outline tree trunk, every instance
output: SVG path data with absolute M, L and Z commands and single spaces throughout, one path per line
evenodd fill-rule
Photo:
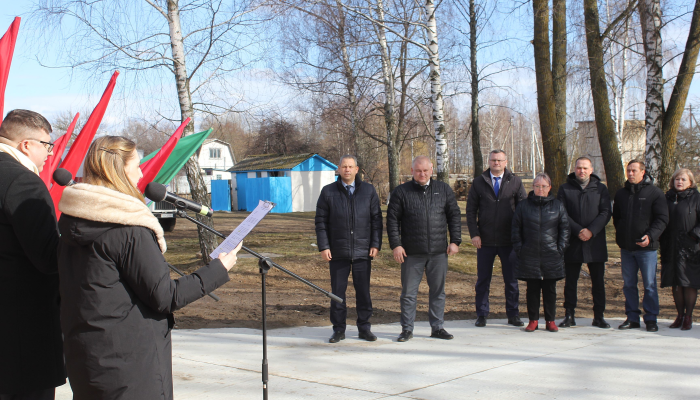
M 167 0 L 169 30 L 172 52 L 174 73 L 182 121 L 193 116 L 193 108 L 186 66 L 184 46 L 180 20 L 178 0 Z M 210 201 L 207 194 L 206 186 L 200 171 L 197 153 L 188 160 L 185 167 L 193 201 L 210 207 Z M 209 256 L 217 246 L 217 241 L 215 236 L 202 228 L 198 227 L 200 247 L 203 259 L 207 262 L 211 260 Z M 194 119 L 184 128 L 183 137 L 194 133 Z M 201 222 L 213 227 L 213 219 L 197 214 L 196 218 Z
M 475 6 L 475 0 L 470 0 L 469 6 L 470 28 L 470 50 L 471 72 L 471 121 L 472 147 L 474 163 L 474 167 L 473 174 L 474 178 L 478 177 L 484 170 L 480 141 L 479 112 L 479 80 L 477 66 L 477 20 Z
M 558 157 L 562 157 L 564 168 L 558 169 L 550 177 L 556 187 L 566 182 L 568 171 L 566 168 L 567 162 L 566 129 L 566 98 L 567 72 L 566 68 L 567 56 L 566 5 L 566 0 L 553 0 L 552 19 L 553 32 L 552 35 L 552 73 L 553 89 L 557 122 L 557 135 L 554 139 L 557 150 Z
M 551 67 L 549 31 L 549 9 L 547 0 L 533 0 L 534 20 L 534 37 L 533 41 L 534 49 L 537 93 L 537 98 L 540 126 L 542 136 L 545 165 L 545 170 L 550 176 L 552 180 L 552 192 L 556 193 L 561 182 L 560 176 L 566 172 L 566 155 L 562 148 L 559 136 Z
M 659 187 L 664 188 L 668 186 L 671 177 L 674 171 L 676 138 L 687 98 L 689 89 L 695 72 L 700 46 L 700 0 L 696 0 L 693 14 L 685 50 L 678 74 L 663 121 L 662 150 L 662 160 L 661 169 L 659 177 Z
M 391 191 L 400 184 L 399 167 L 399 159 L 394 136 L 396 135 L 395 128 L 396 123 L 394 114 L 395 104 L 394 82 L 393 71 L 386 37 L 385 24 L 385 16 L 383 0 L 377 0 L 377 23 L 373 24 L 377 33 L 382 69 L 383 81 L 385 94 L 384 115 L 386 130 L 386 140 L 388 156 L 389 177 L 390 191 Z
M 602 39 L 600 33 L 598 7 L 597 0 L 584 0 L 584 10 L 591 88 L 595 114 L 596 125 L 608 186 L 612 195 L 622 188 L 625 180 L 621 160 L 617 137 L 612 119 L 608 95 L 603 56 Z
M 662 151 L 661 138 L 663 131 L 664 108 L 663 89 L 663 70 L 661 27 L 661 12 L 659 0 L 639 0 L 639 7 L 640 20 L 642 28 L 647 69 L 646 90 L 646 108 L 645 112 L 646 142 L 645 156 L 646 162 L 646 173 L 653 177 L 658 185 L 658 177 L 662 160 Z
M 449 183 L 449 152 L 447 138 L 447 134 L 444 119 L 444 109 L 441 82 L 439 51 L 436 19 L 435 14 L 436 10 L 433 0 L 425 0 L 423 5 L 427 20 L 426 28 L 427 39 L 428 59 L 430 71 L 429 75 L 431 87 L 431 99 L 434 129 L 436 145 L 436 164 L 437 180 L 444 182 Z

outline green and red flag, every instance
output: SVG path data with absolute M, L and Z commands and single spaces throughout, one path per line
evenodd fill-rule
M 74 177 L 81 165 L 92 142 L 104 115 L 113 91 L 119 71 L 115 71 L 110 80 L 102 97 L 78 135 L 65 158 L 59 166 L 69 171 Z M 55 206 L 57 219 L 61 216 L 58 207 L 65 186 L 55 185 L 49 190 Z
M 161 149 L 157 151 L 156 155 L 140 165 L 143 175 L 141 179 L 138 183 L 138 189 L 144 194 L 147 185 L 152 182 L 167 160 L 176 146 L 185 128 L 190 122 L 192 118 L 187 118 L 178 128 Z
M 61 160 L 61 158 L 70 139 L 80 114 L 76 113 L 75 117 L 69 126 L 65 134 L 58 138 L 54 143 L 53 155 L 49 155 L 40 174 L 41 179 L 43 180 L 49 189 L 55 183 L 53 180 L 53 174 L 58 167 Z
M 183 167 L 190 158 L 201 146 L 204 141 L 211 133 L 213 129 L 190 135 L 180 139 L 165 163 L 152 181 L 166 185 L 172 180 Z M 157 156 L 158 150 L 144 157 L 141 161 L 142 165 Z
M 7 83 L 17 37 L 21 18 L 16 16 L 15 18 L 7 31 L 0 40 L 0 124 L 4 114 L 4 105 L 5 91 Z

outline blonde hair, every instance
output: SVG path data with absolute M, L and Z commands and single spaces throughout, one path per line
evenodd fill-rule
M 134 197 L 141 201 L 145 201 L 143 196 L 136 186 L 133 185 L 127 176 L 125 170 L 125 165 L 134 154 L 136 147 L 136 143 L 124 137 L 116 136 L 104 136 L 95 140 L 89 149 L 85 159 L 84 166 L 85 182 L 89 184 L 103 186 Z
M 696 182 L 694 178 L 693 174 L 689 169 L 685 168 L 682 168 L 675 171 L 670 180 L 669 184 L 669 188 L 673 190 L 675 189 L 674 182 L 677 177 L 682 174 L 686 174 L 687 175 L 690 182 L 690 187 L 688 188 L 696 188 Z

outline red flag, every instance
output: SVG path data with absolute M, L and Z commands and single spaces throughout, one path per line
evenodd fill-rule
M 9 72 L 12 60 L 20 22 L 20 17 L 16 17 L 6 33 L 0 40 L 0 121 L 4 116 L 4 103 L 5 91 L 8 79 Z
M 100 101 L 93 111 L 77 137 L 73 143 L 68 153 L 63 161 L 59 167 L 66 169 L 74 176 L 79 169 L 92 142 L 103 117 L 110 100 L 119 72 L 115 71 L 111 78 L 103 95 Z M 60 215 L 58 207 L 65 186 L 55 185 L 51 188 L 50 193 L 55 205 L 57 220 Z
M 187 118 L 167 141 L 166 143 L 153 158 L 140 165 L 143 175 L 141 179 L 138 183 L 138 189 L 143 193 L 145 192 L 146 186 L 154 180 L 158 173 L 165 163 L 175 147 L 183 132 L 185 127 L 190 123 L 191 118 Z
M 53 174 L 58 167 L 65 148 L 69 142 L 80 114 L 77 113 L 68 128 L 65 134 L 58 138 L 54 143 L 53 155 L 48 157 L 40 174 L 40 176 L 50 190 L 52 184 L 54 183 L 53 178 Z

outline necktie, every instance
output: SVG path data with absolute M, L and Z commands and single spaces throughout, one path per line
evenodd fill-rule
M 350 185 L 346 186 L 346 189 L 350 198 L 352 198 L 353 192 L 354 187 Z
M 498 177 L 494 177 L 495 182 L 494 185 L 494 193 L 495 191 L 496 198 L 498 198 L 499 190 L 500 189 L 499 180 L 502 178 Z

